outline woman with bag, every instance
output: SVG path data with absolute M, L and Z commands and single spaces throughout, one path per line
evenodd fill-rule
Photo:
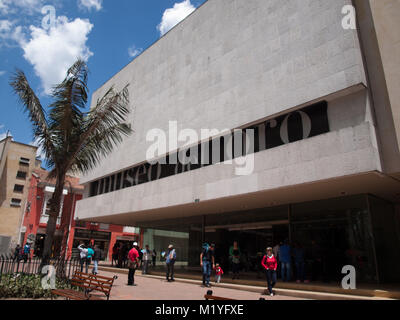
M 276 271 L 277 269 L 277 261 L 275 257 L 272 252 L 272 248 L 268 247 L 266 251 L 267 251 L 267 253 L 263 258 L 262 262 L 261 262 L 266 272 L 267 281 L 268 285 L 268 289 L 271 296 L 275 295 L 274 294 L 273 291 L 273 287 L 275 286 L 277 279 Z

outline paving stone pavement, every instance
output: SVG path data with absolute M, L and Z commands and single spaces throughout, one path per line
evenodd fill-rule
M 135 283 L 138 286 L 127 286 L 127 274 L 115 274 L 119 277 L 115 281 L 111 293 L 110 300 L 204 300 L 204 296 L 209 289 L 196 284 L 177 282 L 168 282 L 164 279 L 155 278 L 150 276 L 135 275 Z M 264 295 L 258 293 L 239 290 L 215 287 L 211 287 L 212 293 L 216 296 L 226 297 L 238 300 L 259 300 L 261 297 L 267 300 L 304 300 L 303 298 L 299 298 L 280 295 L 277 295 L 273 297 Z M 102 271 L 98 274 L 109 277 L 114 276 L 114 273 Z

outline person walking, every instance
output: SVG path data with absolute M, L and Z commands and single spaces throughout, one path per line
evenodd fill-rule
M 94 251 L 93 258 L 94 266 L 92 272 L 95 275 L 99 274 L 98 273 L 98 266 L 99 262 L 103 257 L 103 251 L 98 247 L 100 246 L 96 245 L 94 247 Z
M 78 247 L 78 248 L 80 252 L 80 260 L 81 272 L 83 272 L 83 266 L 86 265 L 86 273 L 88 273 L 88 261 L 87 257 L 88 253 L 88 249 L 85 247 L 84 243 L 81 243 Z
M 202 248 L 203 250 L 201 254 L 200 255 L 200 266 L 202 267 L 203 279 L 203 286 L 208 287 L 210 287 L 210 279 L 212 270 L 215 268 L 215 263 L 214 250 L 215 246 L 213 245 L 210 246 L 208 243 L 204 243 Z
M 156 267 L 156 261 L 157 253 L 155 249 L 153 249 L 152 254 L 152 264 L 153 268 Z
M 266 255 L 264 255 L 262 262 L 262 266 L 263 266 L 266 272 L 266 276 L 268 285 L 268 290 L 271 296 L 274 296 L 273 289 L 277 281 L 276 271 L 277 269 L 277 261 L 274 255 L 273 254 L 273 249 L 269 246 L 266 251 L 267 251 Z
M 283 244 L 283 242 L 278 242 L 273 248 L 273 253 L 276 259 L 278 264 L 277 273 L 277 277 L 281 277 L 280 257 L 279 252 L 280 254 L 280 248 Z
M 218 263 L 217 262 L 215 269 L 216 274 L 215 281 L 216 283 L 220 283 L 222 276 L 224 273 L 222 269 Z
M 150 250 L 148 245 L 146 245 L 142 252 L 143 252 L 143 257 L 142 270 L 142 274 L 147 274 L 148 268 L 152 254 Z
M 126 243 L 124 243 L 122 249 L 122 267 L 125 268 L 127 267 L 128 259 L 128 254 L 130 250 L 129 251 L 128 244 Z
M 118 268 L 122 268 L 123 266 L 123 257 L 124 253 L 123 244 L 122 241 L 119 245 L 118 250 Z
M 261 276 L 263 272 L 264 268 L 262 267 L 263 253 L 261 252 L 257 252 L 256 261 L 256 267 L 257 275 L 257 279 L 261 279 L 262 278 Z
M 166 253 L 166 265 L 167 267 L 166 278 L 168 282 L 172 282 L 175 281 L 174 278 L 174 266 L 176 259 L 176 252 L 172 244 L 170 244 Z
M 279 247 L 281 248 L 280 249 L 279 253 L 280 257 L 281 269 L 281 273 L 282 281 L 286 282 L 291 280 L 291 248 L 289 244 L 289 242 L 286 238 L 283 245 Z
M 128 281 L 127 285 L 130 286 L 137 286 L 134 282 L 134 275 L 137 268 L 139 264 L 139 259 L 138 244 L 139 243 L 135 242 L 133 244 L 133 248 L 129 251 L 128 256 L 128 270 L 129 268 L 128 277 Z
M 21 253 L 21 248 L 19 244 L 17 244 L 16 249 L 15 247 L 13 259 L 14 261 L 17 260 L 19 261 L 20 251 Z
M 28 243 L 26 243 L 23 249 L 23 259 L 25 263 L 30 259 L 31 247 L 32 246 Z
M 304 282 L 305 282 L 305 259 L 304 250 L 300 243 L 296 242 L 293 252 L 295 267 L 296 281 L 297 283 Z
M 116 265 L 117 265 L 118 257 L 119 246 L 118 242 L 116 242 L 113 247 L 112 252 L 112 267 L 114 264 L 114 260 Z
M 94 254 L 94 250 L 92 244 L 88 244 L 90 245 L 87 248 L 88 252 L 87 253 L 87 269 L 86 273 L 88 273 L 88 269 L 91 264 L 92 259 Z
M 233 246 L 230 247 L 229 253 L 230 259 L 232 266 L 232 270 L 233 274 L 232 279 L 239 279 L 240 265 L 240 258 L 241 254 L 239 246 L 237 241 L 234 241 Z

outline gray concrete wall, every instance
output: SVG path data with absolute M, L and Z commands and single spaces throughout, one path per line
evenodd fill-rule
M 92 107 L 111 85 L 121 88 L 130 83 L 131 109 L 130 121 L 133 125 L 134 133 L 92 172 L 82 178 L 83 184 L 122 169 L 130 167 L 145 160 L 145 153 L 150 144 L 146 142 L 146 135 L 149 129 L 158 128 L 168 131 L 168 120 L 177 120 L 179 129 L 190 128 L 198 131 L 202 128 L 230 129 L 281 113 L 286 110 L 352 86 L 365 82 L 365 78 L 357 33 L 355 30 L 343 30 L 341 23 L 343 16 L 341 12 L 343 5 L 350 4 L 351 0 L 267 0 L 210 0 L 128 65 L 94 93 Z M 309 145 L 322 139 L 328 144 L 337 134 L 333 133 L 303 143 Z M 353 134 L 359 134 L 359 130 L 372 133 L 369 125 L 362 125 L 356 129 L 351 129 Z M 118 192 L 118 194 L 130 194 L 150 187 L 145 186 Z M 206 169 L 211 175 L 224 176 L 223 169 Z M 160 183 L 160 189 L 170 181 L 185 179 L 181 177 L 173 177 Z M 366 154 L 367 160 L 375 163 L 374 155 Z M 333 171 L 338 175 L 346 174 L 346 169 Z M 354 145 L 354 153 L 359 147 Z M 240 179 L 255 179 L 249 177 Z
M 366 89 L 341 97 L 328 102 L 328 113 L 329 121 L 332 131 L 328 133 L 286 145 L 256 153 L 254 171 L 250 176 L 236 176 L 234 165 L 222 164 L 210 166 L 110 193 L 82 200 L 77 203 L 77 216 L 81 219 L 160 208 L 193 203 L 194 199 L 200 199 L 204 201 L 278 188 L 376 170 L 381 170 L 380 162 L 376 139 Z
M 371 99 L 376 119 L 376 129 L 378 138 L 383 170 L 385 173 L 394 175 L 400 178 L 400 126 L 399 81 L 400 77 L 399 67 L 400 37 L 398 32 L 400 25 L 398 15 L 400 12 L 400 2 L 397 0 L 353 0 L 356 6 L 360 37 L 364 54 L 364 59 Z

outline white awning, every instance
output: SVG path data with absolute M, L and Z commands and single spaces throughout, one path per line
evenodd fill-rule
M 44 191 L 50 193 L 54 193 L 55 189 L 55 187 L 46 186 Z M 67 195 L 68 194 L 68 190 L 67 189 L 63 189 L 63 195 Z

